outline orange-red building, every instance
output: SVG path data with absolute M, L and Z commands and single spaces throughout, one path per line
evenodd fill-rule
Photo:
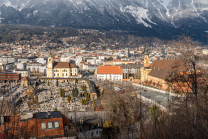
M 21 74 L 19 73 L 20 74 L 16 73 L 0 73 L 0 80 L 1 82 L 10 81 L 20 81 L 21 79 Z
M 152 85 L 162 89 L 163 90 L 173 89 L 173 85 L 172 85 L 167 84 L 166 79 L 172 71 L 173 72 L 186 72 L 187 70 L 187 69 L 184 64 L 184 63 L 178 60 L 155 60 L 150 66 L 151 71 L 147 74 L 147 83 L 151 84 Z M 174 89 L 177 85 L 178 84 L 174 84 Z M 170 87 L 171 86 L 171 89 Z
M 0 130 L 1 136 L 5 136 L 8 138 L 52 138 L 56 137 L 57 138 L 61 138 L 66 136 L 70 136 L 70 130 L 73 126 L 69 119 L 59 111 L 55 111 L 57 112 L 44 112 L 32 114 L 32 113 L 29 114 L 11 116 L 7 116 L 1 117 L 1 123 Z
M 177 60 L 158 60 L 152 61 L 154 62 L 150 64 L 149 59 L 149 54 L 147 50 L 145 53 L 144 63 L 144 67 L 142 68 L 141 69 L 141 81 L 143 84 L 147 84 L 153 86 L 154 86 L 163 90 L 174 91 L 190 91 L 190 89 L 188 86 L 188 84 L 182 83 L 176 83 L 168 84 L 166 81 L 167 77 L 169 76 L 171 72 L 183 73 L 187 73 L 188 70 L 186 65 L 181 61 Z

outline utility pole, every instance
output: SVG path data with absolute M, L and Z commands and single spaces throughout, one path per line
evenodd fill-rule
M 142 108 L 141 95 L 141 82 L 139 78 L 140 72 L 138 72 L 138 83 L 139 87 L 140 99 L 140 128 L 139 126 L 140 130 L 139 128 L 140 132 L 140 139 L 142 139 Z

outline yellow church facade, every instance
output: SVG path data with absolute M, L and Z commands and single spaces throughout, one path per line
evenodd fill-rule
M 50 56 L 48 57 L 47 72 L 47 77 L 50 78 L 65 78 L 78 77 L 80 76 L 79 71 L 79 67 L 74 64 L 75 63 L 63 62 L 56 62 L 54 61 L 52 56 Z
M 150 65 L 150 61 L 149 56 L 148 49 L 146 49 L 144 60 L 144 67 L 142 67 L 140 71 L 141 73 L 141 82 L 147 81 L 147 76 L 150 72 L 151 70 Z

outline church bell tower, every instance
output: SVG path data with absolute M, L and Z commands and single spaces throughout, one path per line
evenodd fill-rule
M 52 78 L 54 77 L 53 70 L 53 57 L 51 54 L 48 58 L 47 71 L 47 77 Z
M 147 47 L 146 50 L 144 54 L 145 54 L 144 61 L 144 67 L 149 67 L 150 66 L 150 62 L 148 49 Z

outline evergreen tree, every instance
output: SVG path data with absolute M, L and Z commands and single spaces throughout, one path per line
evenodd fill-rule
M 81 101 L 82 105 L 86 105 L 86 99 L 82 99 Z
M 35 103 L 35 99 L 34 98 L 35 96 L 31 98 L 31 100 L 34 104 Z
M 72 96 L 74 97 L 75 96 L 74 91 L 74 87 L 72 90 Z
M 86 105 L 86 100 L 85 98 L 83 104 Z
M 71 96 L 68 96 L 67 99 L 67 100 L 70 104 L 71 98 Z
M 84 85 L 85 86 L 81 86 L 82 90 L 82 91 L 86 91 L 86 86 Z
M 72 91 L 72 96 L 74 97 L 78 97 L 78 89 L 76 88 L 75 87 Z
M 48 86 L 50 86 L 49 81 L 48 82 Z
M 84 99 L 82 99 L 81 102 L 82 105 L 84 105 Z
M 85 94 L 84 93 L 86 100 L 86 101 L 90 101 L 90 93 L 89 95 L 86 91 Z
M 30 106 L 30 102 L 28 100 L 27 104 L 29 108 Z
M 59 83 L 57 78 L 56 83 L 57 88 L 58 87 Z
M 54 111 L 58 111 L 56 107 L 54 110 Z
M 35 102 L 37 105 L 38 101 L 38 95 L 35 95 Z
M 94 97 L 93 98 L 93 106 L 96 107 L 96 103 Z
M 60 89 L 60 96 L 63 97 L 65 96 L 65 90 L 61 88 Z
M 51 90 L 51 94 L 52 96 L 52 92 Z
M 78 84 L 78 79 L 75 79 L 75 85 Z

